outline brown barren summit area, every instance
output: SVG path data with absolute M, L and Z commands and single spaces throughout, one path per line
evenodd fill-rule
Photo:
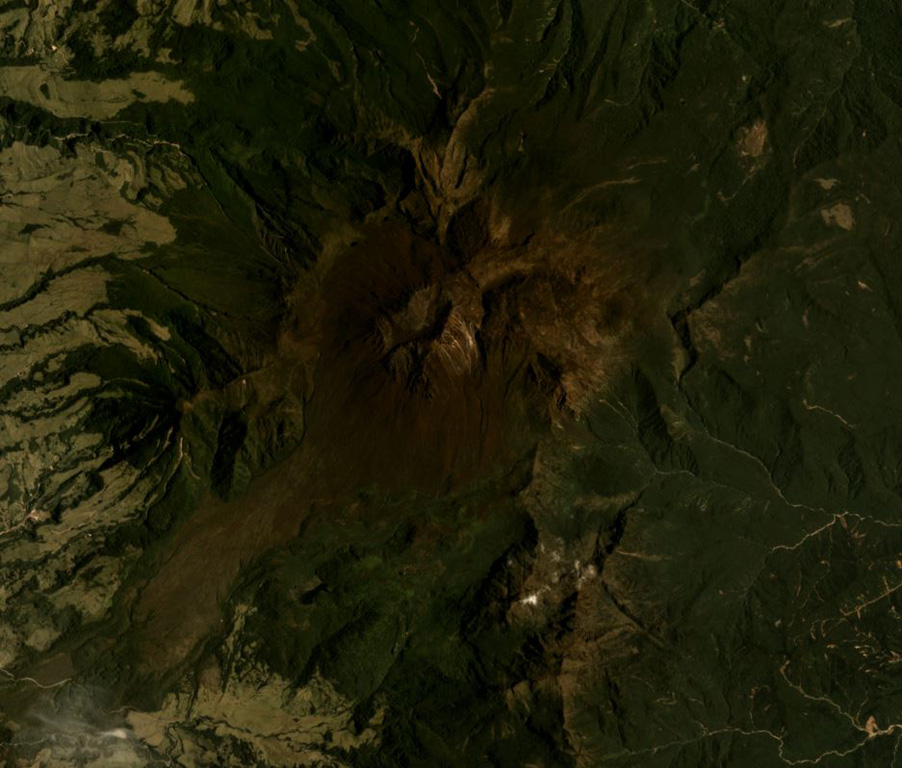
M 515 246 L 490 238 L 485 205 L 478 201 L 465 212 L 468 228 L 462 235 L 451 226 L 444 246 L 411 233 L 400 223 L 365 226 L 356 242 L 330 264 L 316 305 L 297 297 L 280 331 L 283 354 L 299 351 L 312 370 L 304 442 L 285 461 L 252 480 L 241 499 L 227 501 L 210 494 L 162 553 L 158 572 L 139 590 L 134 612 L 141 674 L 163 675 L 179 666 L 221 621 L 220 603 L 227 598 L 242 567 L 295 537 L 314 506 L 324 515 L 352 502 L 358 488 L 372 488 L 383 494 L 415 490 L 432 497 L 504 474 L 511 465 L 528 458 L 556 419 L 576 417 L 586 399 L 622 375 L 635 349 L 637 328 L 647 337 L 652 292 L 661 288 L 647 278 L 652 269 L 648 253 L 625 253 L 623 244 L 588 238 L 582 244 L 561 236 L 539 235 Z

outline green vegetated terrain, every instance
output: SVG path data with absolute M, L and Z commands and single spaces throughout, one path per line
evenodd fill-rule
M 902 228 L 902 7 L 882 0 L 0 0 L 0 756 L 11 766 L 317 766 L 332 768 L 728 768 L 902 766 Z

